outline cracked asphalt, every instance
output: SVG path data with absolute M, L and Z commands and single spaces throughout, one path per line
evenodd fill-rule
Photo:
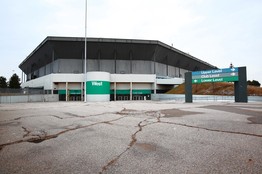
M 45 174 L 52 173 L 61 174 L 74 173 L 96 173 L 100 174 L 109 173 L 156 173 L 243 173 L 262 173 L 262 103 L 253 102 L 247 103 L 219 102 L 206 102 L 186 103 L 171 101 L 121 101 L 117 102 L 101 102 L 93 103 L 71 102 L 38 103 L 0 104 L 0 174 L 19 173 L 41 173 Z

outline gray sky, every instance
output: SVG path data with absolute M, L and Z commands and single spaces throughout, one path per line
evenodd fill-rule
M 231 61 L 235 67 L 243 66 L 247 66 L 248 80 L 257 80 L 262 84 L 262 70 L 261 66 L 262 42 L 262 0 L 88 0 L 88 16 L 87 37 L 94 37 L 140 39 L 158 40 L 181 50 L 220 68 L 228 68 Z M 0 76 L 5 76 L 8 80 L 15 71 L 21 78 L 21 71 L 17 66 L 48 36 L 75 36 L 84 37 L 84 28 L 85 0 L 1 0 L 0 5 L 0 21 L 1 25 L 0 30 L 1 35 L 0 50 L 1 53 Z

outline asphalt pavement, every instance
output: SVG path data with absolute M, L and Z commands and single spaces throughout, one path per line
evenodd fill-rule
M 171 101 L 118 101 L 116 102 L 97 102 L 93 103 L 75 102 L 33 103 L 5 104 L 0 105 L 0 174 L 19 173 L 33 174 L 37 173 L 49 174 L 110 173 L 138 174 L 143 173 L 159 174 L 168 173 L 189 173 L 235 173 L 262 174 L 262 102 L 243 103 L 225 102 L 205 102 L 187 103 Z

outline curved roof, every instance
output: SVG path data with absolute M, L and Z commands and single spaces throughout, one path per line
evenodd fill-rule
M 124 39 L 100 38 L 87 38 L 87 59 L 105 59 L 128 60 L 149 60 L 181 68 L 192 71 L 201 70 L 214 69 L 218 68 L 197 58 L 179 50 L 173 47 L 156 40 L 146 40 Z M 61 58 L 66 59 L 83 59 L 84 55 L 84 44 L 85 38 L 81 37 L 53 37 L 49 36 L 39 44 L 36 48 L 19 66 L 19 67 L 23 72 L 28 73 L 40 68 L 50 63 L 54 60 Z

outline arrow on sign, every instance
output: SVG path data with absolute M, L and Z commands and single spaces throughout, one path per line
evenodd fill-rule
M 235 71 L 235 68 L 230 69 L 233 71 Z

